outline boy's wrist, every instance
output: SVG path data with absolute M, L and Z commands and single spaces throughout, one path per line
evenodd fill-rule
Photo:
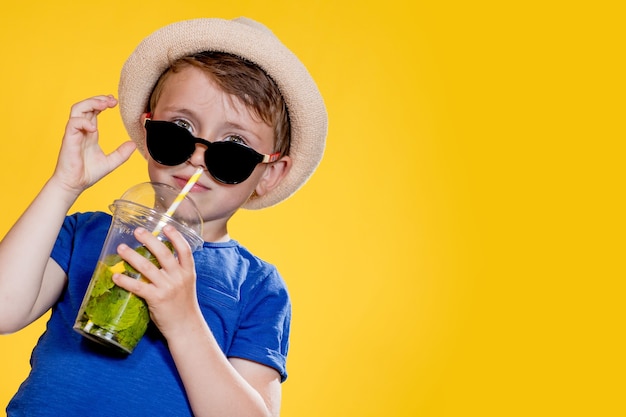
M 169 346 L 192 343 L 193 345 L 199 340 L 206 340 L 208 337 L 213 338 L 211 331 L 200 312 L 197 313 L 199 314 L 187 315 L 186 319 L 168 329 L 163 329 L 162 332 L 167 341 Z
M 45 184 L 42 191 L 49 190 L 58 198 L 66 202 L 69 206 L 73 205 L 82 192 L 84 190 L 78 190 L 74 188 L 69 187 L 65 184 L 57 177 L 54 174 Z

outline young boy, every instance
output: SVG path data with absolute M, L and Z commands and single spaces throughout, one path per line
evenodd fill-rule
M 327 127 L 326 109 L 315 83 L 299 60 L 265 27 L 248 19 L 200 19 L 174 23 L 152 34 L 141 43 L 123 66 L 119 91 L 121 115 L 131 139 L 106 156 L 98 144 L 97 115 L 118 104 L 113 96 L 95 96 L 72 106 L 55 171 L 45 186 L 0 244 L 0 332 L 7 333 L 21 329 L 52 308 L 47 328 L 33 351 L 31 373 L 7 407 L 8 416 L 106 416 L 114 415 L 279 416 L 282 382 L 286 377 L 285 365 L 290 327 L 291 307 L 286 287 L 276 268 L 259 259 L 229 237 L 227 222 L 240 207 L 259 209 L 279 203 L 297 190 L 315 170 L 323 153 Z M 150 280 L 145 283 L 117 273 L 113 282 L 147 300 L 153 324 L 130 356 L 115 355 L 78 334 L 72 328 L 111 220 L 111 216 L 102 212 L 66 214 L 81 192 L 126 161 L 137 147 L 147 160 L 150 180 L 181 188 L 199 166 L 205 171 L 189 194 L 203 214 L 205 247 L 193 253 L 178 231 L 165 227 L 164 232 L 176 249 L 177 257 L 148 231 L 138 228 L 134 236 L 158 258 L 161 270 L 123 244 L 118 249 L 119 255 Z

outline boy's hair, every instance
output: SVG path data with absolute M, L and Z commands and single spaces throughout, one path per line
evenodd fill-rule
M 155 108 L 160 96 L 164 85 L 170 74 L 179 72 L 184 68 L 191 66 L 201 69 L 215 82 L 221 90 L 240 99 L 252 113 L 256 117 L 274 129 L 274 147 L 273 152 L 280 152 L 281 156 L 289 154 L 290 140 L 290 122 L 285 102 L 275 82 L 262 70 L 255 64 L 234 55 L 222 52 L 208 51 L 186 56 L 178 59 L 163 73 L 157 82 L 150 96 L 147 112 L 150 113 Z

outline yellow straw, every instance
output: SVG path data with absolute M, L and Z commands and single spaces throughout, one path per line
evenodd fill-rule
M 171 217 L 174 213 L 182 201 L 194 185 L 198 180 L 203 171 L 203 168 L 199 167 L 194 174 L 190 177 L 188 181 L 181 191 L 172 203 L 164 215 Z M 166 221 L 162 219 L 152 233 L 155 236 L 159 235 L 159 234 L 166 223 Z

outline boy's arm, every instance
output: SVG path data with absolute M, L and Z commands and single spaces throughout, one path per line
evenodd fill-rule
M 97 96 L 77 103 L 72 107 L 54 173 L 30 205 L 0 243 L 0 333 L 14 332 L 26 326 L 46 311 L 60 295 L 66 280 L 65 274 L 55 262 L 50 260 L 50 255 L 65 216 L 82 191 L 90 186 L 127 160 L 135 149 L 133 142 L 125 142 L 109 155 L 105 155 L 98 143 L 97 116 L 103 111 L 116 105 L 118 101 L 111 96 Z
M 253 416 L 276 417 L 280 415 L 281 395 L 281 378 L 279 372 L 264 365 L 243 359 L 233 358 L 227 360 L 215 340 L 208 326 L 200 316 L 195 326 L 189 319 L 190 326 L 181 326 L 182 333 L 177 337 L 173 336 L 168 339 L 168 344 L 192 407 L 195 416 Z
M 223 353 L 203 316 L 197 299 L 195 266 L 190 247 L 180 233 L 170 225 L 163 228 L 166 237 L 172 242 L 177 253 L 176 258 L 167 247 L 147 230 L 141 228 L 135 229 L 135 237 L 148 248 L 159 261 L 160 269 L 128 246 L 121 245 L 117 252 L 134 267 L 148 278 L 147 282 L 130 278 L 123 274 L 114 274 L 112 278 L 117 285 L 147 300 L 152 320 L 165 337 L 195 416 L 213 416 L 274 417 L 279 415 L 281 395 L 281 377 L 278 371 L 267 366 L 247 360 L 234 358 L 228 359 Z
M 48 309 L 59 295 L 65 282 L 65 272 L 49 257 L 66 213 L 72 205 L 73 198 L 61 192 L 55 181 L 50 179 L 34 200 L 0 243 L 0 333 L 9 333 L 19 330 L 36 319 Z

